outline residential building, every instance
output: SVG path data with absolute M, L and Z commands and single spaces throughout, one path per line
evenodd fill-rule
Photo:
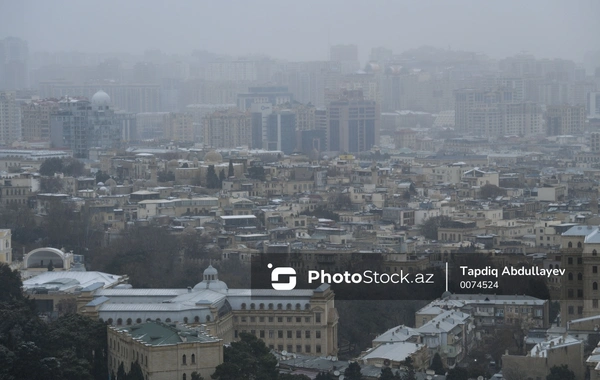
M 547 133 L 549 136 L 581 134 L 583 131 L 586 119 L 586 113 L 585 106 L 581 105 L 572 106 L 570 105 L 555 105 L 547 107 L 546 115 Z
M 241 112 L 237 110 L 232 109 L 223 111 L 217 111 L 206 116 L 203 122 L 204 136 L 204 145 L 215 148 L 230 148 L 247 145 L 252 142 L 252 122 L 250 114 L 246 112 Z
M 45 99 L 43 100 L 32 100 L 25 103 L 21 106 L 22 118 L 22 137 L 24 141 L 35 142 L 46 141 L 50 141 L 50 120 L 51 114 L 56 113 L 59 108 L 59 104 L 57 100 L 53 99 Z
M 237 103 L 238 108 L 242 111 L 248 111 L 254 103 L 269 103 L 273 106 L 280 105 L 293 102 L 294 100 L 293 94 L 284 86 L 265 86 L 263 87 L 252 87 L 248 88 L 248 93 L 238 94 Z
M 15 92 L 0 92 L 0 145 L 9 145 L 22 139 L 21 112 L 19 104 L 17 102 Z
M 351 153 L 368 151 L 374 146 L 379 144 L 379 119 L 380 117 L 379 106 L 376 102 L 365 100 L 360 90 L 355 91 L 343 91 L 339 100 L 331 102 L 327 108 L 327 129 L 328 151 L 335 151 Z
M 11 264 L 12 262 L 12 251 L 11 230 L 9 229 L 0 229 L 0 263 Z

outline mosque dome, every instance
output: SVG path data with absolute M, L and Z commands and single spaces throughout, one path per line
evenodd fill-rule
M 223 290 L 228 289 L 226 283 L 218 279 L 218 271 L 212 265 L 208 265 L 210 266 L 204 270 L 203 275 L 203 281 L 199 283 L 194 286 L 193 290 L 201 290 L 205 289 L 218 290 Z
M 111 187 L 116 187 L 117 185 L 116 181 L 114 179 L 110 178 L 105 182 L 105 186 L 109 187 L 113 188 Z
M 206 162 L 217 163 L 221 163 L 223 159 L 221 154 L 213 150 L 205 154 L 204 159 L 202 159 Z
M 100 107 L 106 107 L 110 105 L 111 100 L 109 95 L 105 92 L 104 91 L 100 90 L 93 95 L 91 99 L 92 106 L 96 109 Z

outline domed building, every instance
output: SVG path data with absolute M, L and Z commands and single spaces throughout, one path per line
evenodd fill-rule
M 221 154 L 214 150 L 211 151 L 205 154 L 204 159 L 203 157 L 204 162 L 213 164 L 217 163 L 221 163 L 223 160 L 223 158 Z
M 108 109 L 111 103 L 111 99 L 109 95 L 105 92 L 101 90 L 100 90 L 93 95 L 91 99 L 91 103 L 93 110 L 103 110 Z
M 218 279 L 218 273 L 217 269 L 210 265 L 203 271 L 203 281 L 199 283 L 194 286 L 193 290 L 197 290 L 208 289 L 214 290 L 221 289 L 219 290 L 228 289 L 226 283 Z

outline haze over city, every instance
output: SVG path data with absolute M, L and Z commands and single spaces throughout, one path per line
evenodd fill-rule
M 564 1 L 559 0 L 501 1 L 361 1 L 357 0 L 305 1 L 178 1 L 174 2 L 134 0 L 130 1 L 108 0 L 97 2 L 58 0 L 49 2 L 32 0 L 18 1 L 3 0 L 0 4 L 0 35 L 20 37 L 28 41 L 31 51 L 79 51 L 93 53 L 121 52 L 140 53 L 148 49 L 160 49 L 168 53 L 186 54 L 196 49 L 237 56 L 252 54 L 265 54 L 278 59 L 299 60 L 320 60 L 328 58 L 328 45 L 356 43 L 359 47 L 360 58 L 364 63 L 372 47 L 383 46 L 398 52 L 425 45 L 484 53 L 497 58 L 526 51 L 542 58 L 565 58 L 581 60 L 585 51 L 597 49 L 599 44 L 590 37 L 600 35 L 600 24 L 596 21 L 600 11 L 600 3 L 594 0 Z

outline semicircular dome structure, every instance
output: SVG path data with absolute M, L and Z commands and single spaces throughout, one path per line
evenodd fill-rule
M 25 268 L 29 269 L 38 268 L 47 268 L 51 261 L 54 268 L 65 268 L 67 256 L 64 252 L 58 249 L 49 247 L 45 247 L 41 248 L 35 249 L 26 254 L 24 258 L 24 262 Z
M 101 107 L 105 107 L 110 105 L 111 99 L 109 95 L 105 92 L 101 90 L 100 90 L 93 95 L 91 99 L 92 106 L 95 108 Z

